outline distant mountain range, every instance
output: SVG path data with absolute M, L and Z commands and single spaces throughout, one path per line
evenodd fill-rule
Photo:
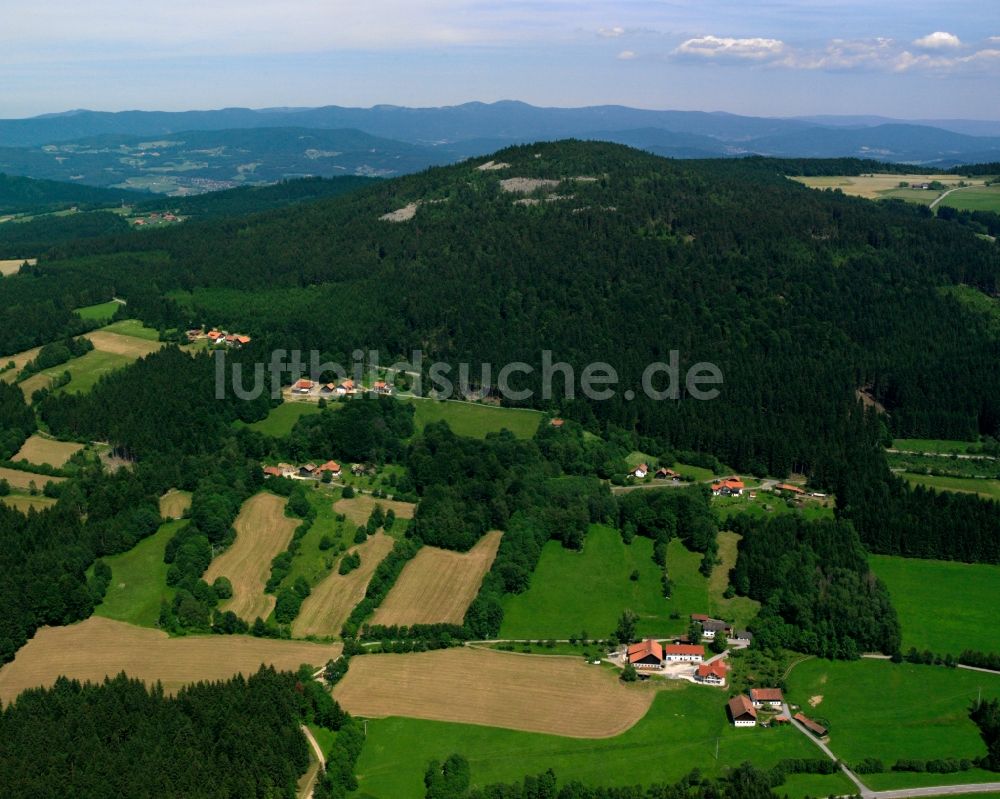
M 131 111 L 114 113 L 83 110 L 24 119 L 0 120 L 0 171 L 94 185 L 142 188 L 171 193 L 203 191 L 307 175 L 396 175 L 483 154 L 511 144 L 566 138 L 614 141 L 676 158 L 736 157 L 754 154 L 785 157 L 860 157 L 939 168 L 1000 159 L 1000 121 L 960 120 L 905 122 L 874 116 L 787 118 L 768 118 L 719 113 L 644 110 L 618 106 L 543 108 L 513 101 L 432 108 L 377 106 L 370 108 L 244 109 L 174 112 Z

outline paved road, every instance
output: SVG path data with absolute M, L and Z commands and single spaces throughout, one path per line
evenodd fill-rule
M 1000 792 L 1000 781 L 990 783 L 983 783 L 963 785 L 942 786 L 881 791 L 868 794 L 875 799 L 908 799 L 912 797 L 931 797 Z
M 837 757 L 823 741 L 818 738 L 805 727 L 795 720 L 790 708 L 786 702 L 782 705 L 784 714 L 791 720 L 791 724 L 817 746 L 832 760 L 839 763 L 842 771 L 858 788 L 858 794 L 867 799 L 871 799 L 877 795 L 870 789 Z

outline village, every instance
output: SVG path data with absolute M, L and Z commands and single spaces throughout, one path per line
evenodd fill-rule
M 704 644 L 691 642 L 689 634 L 670 639 L 666 644 L 651 638 L 624 647 L 610 654 L 609 661 L 625 673 L 629 668 L 634 669 L 637 680 L 644 681 L 655 677 L 674 680 L 684 680 L 697 684 L 721 688 L 727 688 L 730 667 L 727 662 L 728 649 L 712 656 L 707 656 Z M 828 731 L 824 726 L 791 708 L 786 702 L 782 690 L 775 687 L 760 687 L 732 696 L 725 705 L 725 711 L 731 724 L 737 728 L 788 724 L 795 721 L 818 738 L 826 738 Z M 692 629 L 700 628 L 700 640 L 713 642 L 724 636 L 727 646 L 735 649 L 748 647 L 754 638 L 749 631 L 736 630 L 727 622 L 701 614 L 691 614 Z

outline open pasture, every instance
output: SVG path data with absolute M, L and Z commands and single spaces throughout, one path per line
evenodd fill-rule
M 169 638 L 166 633 L 95 616 L 83 622 L 69 626 L 42 628 L 17 654 L 16 659 L 0 669 L 0 698 L 6 705 L 25 689 L 50 685 L 61 675 L 81 680 L 99 681 L 123 671 L 148 683 L 160 681 L 169 693 L 191 682 L 226 679 L 237 673 L 248 675 L 257 671 L 263 662 L 284 670 L 296 670 L 303 662 L 319 667 L 340 654 L 341 644 L 319 644 L 238 636 L 196 636 Z
M 960 189 L 950 194 L 942 200 L 940 204 L 962 210 L 1000 212 L 1000 185 L 987 186 L 978 186 Z
M 977 494 L 986 499 L 1000 500 L 1000 480 L 941 476 L 910 473 L 905 473 L 902 475 L 910 484 L 921 485 L 941 491 L 948 491 Z
M 339 499 L 333 506 L 335 512 L 344 514 L 350 521 L 359 526 L 366 524 L 376 504 L 380 505 L 384 511 L 393 510 L 398 519 L 408 520 L 413 518 L 415 507 L 413 503 L 377 498 L 369 494 L 357 494 L 349 499 Z
M 75 313 L 83 319 L 95 321 L 103 323 L 110 321 L 121 306 L 122 304 L 113 300 L 106 302 L 75 309 Z
M 618 531 L 602 525 L 591 525 L 581 551 L 568 550 L 555 540 L 546 543 L 528 590 L 521 594 L 504 596 L 504 615 L 500 637 L 517 639 L 566 638 L 586 632 L 590 638 L 605 637 L 611 634 L 622 611 L 627 608 L 639 614 L 638 635 L 662 636 L 686 630 L 687 620 L 669 618 L 673 610 L 683 613 L 707 611 L 707 591 L 704 578 L 696 572 L 701 555 L 693 555 L 690 562 L 674 564 L 668 549 L 668 566 L 674 589 L 673 599 L 662 597 L 661 570 L 652 560 L 653 542 L 637 536 L 629 546 L 624 544 Z M 634 569 L 640 573 L 637 581 L 629 579 Z
M 122 322 L 85 334 L 85 337 L 92 341 L 96 350 L 136 359 L 157 351 L 165 345 L 160 342 L 128 333 L 116 332 L 116 328 L 122 329 L 118 326 L 126 324 Z
M 904 439 L 894 439 L 892 448 L 903 452 L 930 453 L 943 455 L 958 454 L 966 454 L 970 448 L 978 446 L 977 442 L 954 440 L 930 439 Z M 988 304 L 989 299 L 982 295 Z M 963 299 L 970 295 L 964 294 Z
M 297 421 L 303 416 L 318 413 L 320 410 L 317 404 L 309 402 L 285 402 L 270 411 L 267 417 L 249 425 L 249 428 L 263 434 L 275 437 L 283 437 L 289 434 Z
M 9 363 L 13 363 L 14 367 L 5 371 L 0 374 L 0 380 L 10 383 L 14 382 L 21 369 L 29 362 L 35 359 L 39 353 L 42 347 L 35 347 L 22 352 L 7 356 L 0 357 L 0 366 L 5 366 Z
M 12 494 L 0 497 L 0 503 L 6 505 L 27 514 L 30 508 L 38 511 L 53 506 L 57 500 L 39 495 L 35 496 L 24 494 Z
M 303 603 L 298 616 L 292 624 L 292 632 L 295 637 L 318 636 L 338 636 L 344 623 L 353 609 L 363 598 L 369 582 L 377 566 L 391 550 L 394 542 L 392 538 L 380 532 L 368 538 L 362 545 L 351 548 L 348 552 L 357 552 L 361 559 L 361 566 L 342 576 L 335 568 L 317 585 Z
M 718 554 L 719 561 L 714 567 L 708 581 L 708 613 L 713 616 L 732 621 L 738 629 L 745 629 L 748 623 L 758 612 L 761 603 L 746 597 L 734 596 L 728 599 L 724 595 L 729 583 L 729 573 L 735 566 L 738 554 L 739 535 L 730 531 L 720 531 L 717 538 L 719 547 Z M 668 567 L 670 551 L 668 548 Z
M 404 568 L 397 581 L 373 616 L 373 624 L 404 625 L 441 623 L 462 624 L 465 614 L 480 588 L 483 578 L 492 565 L 501 541 L 502 532 L 492 531 L 483 536 L 468 553 L 460 553 L 427 546 L 421 548 L 413 559 Z
M 960 669 L 892 663 L 886 660 L 832 661 L 808 659 L 795 666 L 787 679 L 789 700 L 805 708 L 810 717 L 829 723 L 831 750 L 850 765 L 868 757 L 879 758 L 888 765 L 903 759 L 974 758 L 987 752 L 977 727 L 969 718 L 969 707 L 981 691 L 983 698 L 1000 697 L 1000 676 Z M 884 773 L 864 776 L 865 781 L 876 790 L 923 785 L 987 781 L 986 772 L 972 770 L 949 775 Z
M 905 193 L 905 198 L 918 202 L 929 203 L 939 195 L 939 191 L 907 188 L 901 188 L 899 184 L 904 182 L 912 186 L 917 184 L 939 182 L 947 188 L 956 187 L 960 181 L 982 185 L 982 178 L 964 178 L 955 175 L 941 174 L 877 174 L 854 176 L 826 176 L 792 177 L 791 179 L 812 188 L 821 189 L 840 189 L 844 194 L 876 200 Z
M 483 439 L 487 434 L 507 429 L 517 437 L 525 439 L 533 437 L 538 428 L 543 416 L 540 412 L 526 409 L 506 408 L 489 405 L 451 400 L 441 401 L 425 398 L 415 398 L 405 397 L 404 401 L 412 402 L 415 409 L 414 423 L 418 433 L 430 422 L 445 421 L 456 435 Z
M 146 627 L 155 627 L 159 618 L 161 602 L 173 600 L 175 589 L 168 586 L 166 581 L 168 566 L 164 561 L 164 554 L 167 543 L 186 522 L 178 520 L 166 522 L 152 535 L 140 541 L 131 549 L 126 552 L 103 558 L 112 571 L 112 578 L 103 601 L 95 610 L 95 615 Z
M 75 454 L 84 448 L 82 444 L 58 441 L 35 434 L 27 439 L 22 447 L 13 457 L 13 461 L 25 460 L 33 464 L 46 464 L 55 468 L 61 468 Z
M 32 482 L 37 489 L 41 490 L 47 482 L 59 483 L 64 481 L 67 478 L 46 475 L 18 470 L 0 466 L 0 480 L 6 480 L 14 490 L 30 490 Z
M 724 691 L 671 681 L 657 691 L 650 684 L 636 688 L 655 691 L 651 706 L 635 726 L 614 737 L 583 739 L 487 726 L 395 717 L 375 719 L 367 722 L 367 738 L 357 769 L 361 794 L 382 799 L 419 799 L 424 796 L 423 774 L 429 759 L 443 760 L 453 752 L 460 752 L 469 760 L 473 785 L 517 781 L 527 774 L 538 774 L 552 767 L 562 785 L 573 779 L 595 787 L 675 782 L 697 767 L 707 776 L 719 776 L 748 759 L 760 768 L 768 768 L 784 757 L 818 757 L 818 749 L 800 733 L 791 729 L 735 729 L 726 721 Z M 842 774 L 828 776 L 794 775 L 775 792 L 798 799 L 805 796 L 851 795 L 853 787 Z M 600 676 L 614 675 L 572 660 L 520 655 L 532 671 L 548 661 L 561 660 L 582 670 L 593 669 Z M 581 689 L 564 706 L 569 711 L 588 695 L 587 686 L 574 678 L 571 684 Z M 357 658 L 344 682 L 350 683 L 353 670 L 366 659 Z M 464 680 L 476 679 L 474 670 L 463 675 Z
M 1000 566 L 875 555 L 869 558 L 873 571 L 888 587 L 893 605 L 898 613 L 902 629 L 902 644 L 904 651 L 911 647 L 936 653 L 959 655 L 963 650 L 996 651 L 1000 648 L 1000 636 L 996 628 L 996 608 L 1000 593 Z
M 159 498 L 159 502 L 160 516 L 165 519 L 180 519 L 190 507 L 192 498 L 191 492 L 175 489 L 171 489 Z
M 37 389 L 49 387 L 56 378 L 68 371 L 71 376 L 70 383 L 58 390 L 74 393 L 80 393 L 88 391 L 106 374 L 129 365 L 136 358 L 96 348 L 82 356 L 33 375 L 19 384 L 25 396 L 30 399 Z
M 236 541 L 224 552 L 213 560 L 203 578 L 210 584 L 218 577 L 225 576 L 232 582 L 234 596 L 221 605 L 223 611 L 231 611 L 248 622 L 253 622 L 258 616 L 265 620 L 274 609 L 276 597 L 264 593 L 272 559 L 287 548 L 298 521 L 284 515 L 287 499 L 267 493 L 259 493 L 245 502 L 234 524 Z
M 646 714 L 657 689 L 647 685 L 624 686 L 613 671 L 593 666 L 573 658 L 522 655 L 479 649 L 459 648 L 406 655 L 370 655 L 353 660 L 349 672 L 334 689 L 334 697 L 352 714 L 368 717 L 400 716 L 475 724 L 547 733 L 578 738 L 605 738 L 618 735 L 636 724 Z

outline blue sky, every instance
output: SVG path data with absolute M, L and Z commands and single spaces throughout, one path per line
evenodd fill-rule
M 395 104 L 420 106 L 514 99 L 553 107 L 614 103 L 650 108 L 717 110 L 760 115 L 875 114 L 905 118 L 1000 118 L 1000 0 L 674 0 L 619 2 L 500 0 L 173 0 L 160 4 L 118 0 L 47 0 L 6 12 L 0 30 L 0 117 L 16 117 L 76 108 L 181 110 L 193 108 Z

